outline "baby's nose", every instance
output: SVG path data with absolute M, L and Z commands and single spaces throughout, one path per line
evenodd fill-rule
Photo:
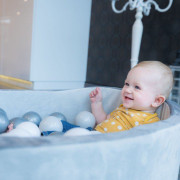
M 132 93 L 132 88 L 130 86 L 126 88 L 126 92 L 131 93 Z

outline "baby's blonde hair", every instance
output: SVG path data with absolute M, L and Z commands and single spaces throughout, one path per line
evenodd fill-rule
M 163 84 L 162 85 L 160 89 L 162 90 L 160 90 L 162 94 L 161 95 L 165 96 L 166 100 L 167 99 L 172 89 L 173 85 L 173 75 L 171 69 L 166 65 L 159 61 L 143 61 L 141 62 L 134 67 L 132 68 L 140 67 L 144 67 L 152 69 L 159 73 L 161 81 L 159 83 Z

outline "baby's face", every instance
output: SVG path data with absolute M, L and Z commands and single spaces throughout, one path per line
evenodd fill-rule
M 124 107 L 143 111 L 154 112 L 155 108 L 152 105 L 155 101 L 156 96 L 159 94 L 158 89 L 157 79 L 159 78 L 158 75 L 158 73 L 156 73 L 149 69 L 142 67 L 136 67 L 129 72 L 125 81 L 125 83 L 121 93 L 123 104 Z

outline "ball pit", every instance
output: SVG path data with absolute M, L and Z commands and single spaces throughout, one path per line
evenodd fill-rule
M 177 180 L 179 171 L 180 157 L 180 144 L 179 140 L 180 134 L 180 107 L 175 102 L 167 101 L 168 106 L 170 109 L 170 117 L 157 123 L 139 126 L 128 131 L 118 133 L 100 134 L 77 136 L 62 136 L 62 135 L 34 137 L 10 137 L 0 136 L 0 159 L 1 179 L 34 179 L 38 180 L 47 179 L 62 180 L 71 179 L 75 180 L 84 179 L 120 179 L 127 180 L 131 179 L 136 180 L 161 180 Z M 68 122 L 73 123 L 76 116 L 79 112 L 86 111 L 90 111 L 89 94 L 93 88 L 84 88 L 82 89 L 59 91 L 38 91 L 4 90 L 0 90 L 0 96 L 1 102 L 0 107 L 6 112 L 9 119 L 16 117 L 21 117 L 27 112 L 32 111 L 37 112 L 43 119 L 54 112 L 60 112 L 66 116 Z M 120 96 L 120 89 L 110 88 L 102 88 L 105 106 L 105 110 L 108 114 L 121 103 Z

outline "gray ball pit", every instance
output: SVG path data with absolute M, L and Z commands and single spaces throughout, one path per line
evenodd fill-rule
M 152 124 L 140 126 L 124 132 L 83 136 L 73 137 L 57 136 L 53 136 L 34 138 L 0 137 L 0 180 L 6 180 L 10 179 L 19 180 L 47 180 L 51 179 L 56 180 L 65 180 L 69 179 L 74 180 L 97 180 L 101 180 L 110 179 L 115 180 L 119 179 L 126 180 L 177 180 L 178 176 L 180 159 L 180 107 L 175 103 L 167 101 L 171 114 L 168 119 Z M 9 118 L 18 117 L 29 111 L 34 111 L 40 114 L 42 118 L 54 112 L 60 112 L 64 114 L 68 121 L 72 123 L 77 113 L 85 110 L 90 111 L 89 93 L 93 88 L 83 88 L 83 89 L 60 91 L 40 91 L 0 90 L 0 97 L 1 100 L 0 107 L 5 110 Z M 120 89 L 108 88 L 102 88 L 104 100 L 105 109 L 108 114 L 111 111 L 121 103 L 120 96 Z

